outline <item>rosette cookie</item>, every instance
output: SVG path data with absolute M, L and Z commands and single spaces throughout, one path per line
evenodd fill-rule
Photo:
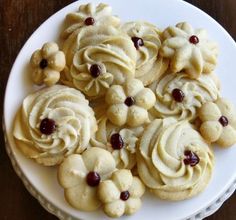
M 118 29 L 112 26 L 89 26 L 89 27 L 81 29 L 76 31 L 71 34 L 69 38 L 64 41 L 63 46 L 63 50 L 66 56 L 66 60 L 67 66 L 69 66 L 73 63 L 74 54 L 81 49 L 82 49 L 88 46 L 95 46 L 103 43 L 110 40 L 112 38 L 117 37 L 121 37 L 122 41 L 126 42 L 125 48 L 121 48 L 125 50 L 127 54 L 134 54 L 131 56 L 135 63 L 136 57 L 136 51 L 134 47 L 133 48 L 133 43 L 131 39 Z
M 85 93 L 87 96 L 96 98 L 104 95 L 109 87 L 113 84 L 123 84 L 127 78 L 133 78 L 135 73 L 135 54 L 132 47 L 132 43 L 127 37 L 123 36 L 124 37 L 118 36 L 120 37 L 112 37 L 106 41 L 101 44 L 92 46 L 88 46 L 78 51 L 74 56 L 73 60 L 73 64 L 70 71 L 74 86 L 78 89 Z
M 160 32 L 155 26 L 149 23 L 145 22 L 129 22 L 122 25 L 121 29 L 130 36 L 133 42 L 137 52 L 136 66 L 136 70 L 135 77 L 142 81 L 145 86 L 150 84 L 156 80 L 158 80 L 163 73 L 165 72 L 168 67 L 168 63 L 166 59 L 158 56 L 160 47 L 161 47 Z
M 215 101 L 219 95 L 219 91 L 214 79 L 213 79 L 211 75 L 202 75 L 197 79 L 189 79 L 188 75 L 183 73 L 179 73 L 177 74 L 165 74 L 159 82 L 155 83 L 150 86 L 152 88 L 156 95 L 157 100 L 156 103 L 150 112 L 154 118 L 160 118 L 173 117 L 178 120 L 182 120 L 186 119 L 192 121 L 197 117 L 197 109 L 201 107 L 205 103 L 209 101 Z
M 162 199 L 171 200 L 182 200 L 192 197 L 205 189 L 211 178 L 214 165 L 214 157 L 213 153 L 208 145 L 198 132 L 186 121 L 177 122 L 171 118 L 166 119 L 157 119 L 152 122 L 145 131 L 141 139 L 137 153 L 138 171 L 140 177 L 146 186 L 150 188 L 151 192 Z
M 113 16 L 112 13 L 112 8 L 108 5 L 101 3 L 100 4 L 96 6 L 95 4 L 89 3 L 90 4 L 82 5 L 80 6 L 78 11 L 77 12 L 69 13 L 66 17 L 65 21 L 66 25 L 67 28 L 63 31 L 61 36 L 65 39 L 66 38 L 75 31 L 80 29 L 84 27 L 84 28 L 90 26 L 97 26 L 102 25 L 106 26 L 111 25 L 116 27 L 120 24 L 120 20 L 117 16 Z
M 112 124 L 104 115 L 98 122 L 98 129 L 96 133 L 95 138 L 92 138 L 91 141 L 92 146 L 95 146 L 103 148 L 111 152 L 116 162 L 116 167 L 120 169 L 126 168 L 127 169 L 132 169 L 136 164 L 136 150 L 138 139 L 141 135 L 144 129 L 142 126 L 134 128 L 127 127 L 119 127 Z
M 201 73 L 211 73 L 215 68 L 217 61 L 218 51 L 218 47 L 216 43 L 209 40 L 205 29 L 198 29 L 194 30 L 192 26 L 185 22 L 181 22 L 183 23 L 179 23 L 174 27 L 169 27 L 163 32 L 162 36 L 164 40 L 160 52 L 162 56 L 170 59 L 170 68 L 172 72 L 176 73 L 181 71 L 185 71 L 191 78 L 198 78 Z
M 91 137 L 93 136 L 97 129 L 96 119 L 95 119 L 93 110 L 89 107 L 88 102 L 84 97 L 84 95 L 75 89 L 59 85 L 57 85 L 36 92 L 26 97 L 21 108 L 17 114 L 14 125 L 14 129 L 13 133 L 17 146 L 27 157 L 35 159 L 37 162 L 46 166 L 50 166 L 58 164 L 67 156 L 75 152 L 80 153 L 85 150 Z

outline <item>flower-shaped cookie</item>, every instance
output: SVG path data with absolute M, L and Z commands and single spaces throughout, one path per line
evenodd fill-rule
M 102 25 L 109 26 L 107 25 L 118 26 L 120 23 L 120 19 L 117 17 L 112 15 L 112 8 L 109 6 L 105 4 L 101 3 L 97 6 L 93 4 L 89 3 L 90 4 L 82 5 L 80 6 L 78 12 L 70 13 L 66 16 L 66 26 L 67 26 L 66 30 L 62 33 L 62 38 L 66 38 L 75 31 L 83 27 L 92 26 L 96 25 L 97 26 Z
M 138 177 L 133 177 L 130 170 L 122 170 L 118 170 L 113 173 L 111 179 L 101 182 L 98 188 L 98 195 L 103 205 L 104 212 L 111 217 L 119 217 L 125 214 L 130 215 L 136 212 L 141 206 L 141 201 L 140 197 L 145 193 L 145 187 Z
M 129 126 L 121 127 L 117 126 L 111 123 L 106 116 L 104 116 L 98 120 L 98 129 L 95 135 L 95 138 L 92 138 L 91 141 L 92 146 L 95 146 L 103 148 L 111 152 L 116 162 L 116 167 L 120 169 L 132 169 L 136 164 L 136 148 L 138 141 L 138 139 L 141 135 L 144 129 L 142 126 L 137 127 L 133 128 L 127 127 Z
M 202 135 L 207 141 L 212 142 L 216 142 L 219 146 L 224 147 L 228 147 L 236 143 L 236 112 L 234 107 L 232 103 L 231 104 L 228 100 L 221 98 L 219 98 L 215 103 L 211 102 L 208 102 L 203 105 L 199 110 L 199 118 L 201 119 L 202 123 L 200 127 L 200 131 Z
M 59 168 L 58 173 L 58 178 L 60 185 L 64 188 L 65 192 L 65 197 L 69 204 L 75 208 L 79 210 L 86 211 L 92 211 L 97 209 L 101 204 L 98 198 L 97 193 L 97 189 L 101 182 L 102 181 L 110 177 L 112 173 L 115 169 L 115 162 L 111 154 L 107 151 L 103 149 L 95 147 L 93 147 L 86 150 L 82 155 L 76 154 L 71 155 L 65 159 Z
M 60 73 L 65 67 L 65 56 L 63 52 L 59 50 L 59 48 L 57 44 L 53 42 L 47 42 L 49 43 L 45 43 L 41 49 L 34 52 L 31 57 L 30 63 L 33 69 L 32 78 L 33 82 L 38 85 L 42 85 L 44 82 L 47 86 L 51 86 L 55 84 L 59 81 L 60 77 Z
M 168 27 L 163 33 L 163 37 L 164 41 L 160 53 L 162 56 L 170 59 L 170 65 L 171 71 L 175 72 L 179 72 L 184 70 L 191 78 L 198 78 L 201 73 L 208 73 L 212 72 L 215 68 L 217 61 L 218 49 L 217 44 L 213 42 L 208 40 L 206 30 L 202 29 L 198 29 L 194 30 L 192 26 L 185 22 L 181 22 L 183 23 L 179 23 L 174 27 Z
M 116 125 L 121 126 L 126 124 L 132 127 L 135 127 L 143 124 L 144 123 L 149 121 L 148 113 L 148 109 L 154 106 L 156 100 L 155 95 L 149 88 L 144 88 L 143 84 L 140 80 L 136 79 L 129 79 L 122 85 L 124 86 L 118 85 L 114 85 L 108 89 L 106 96 L 106 102 L 108 103 L 109 107 L 107 111 L 107 116 L 112 123 Z

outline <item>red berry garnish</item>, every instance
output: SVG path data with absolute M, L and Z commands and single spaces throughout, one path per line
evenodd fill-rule
M 48 61 L 46 59 L 42 59 L 39 65 L 41 69 L 45 69 L 48 65 Z
M 197 154 L 189 150 L 188 150 L 184 152 L 185 157 L 184 162 L 185 165 L 189 165 L 192 166 L 192 167 L 197 165 L 200 161 L 200 159 Z
M 128 107 L 132 106 L 135 102 L 134 98 L 132 97 L 127 97 L 125 101 L 124 102 Z
M 113 149 L 118 150 L 123 148 L 124 146 L 124 142 L 120 134 L 119 133 L 115 133 L 111 136 L 110 141 L 111 144 Z
M 101 179 L 99 174 L 96 172 L 92 172 L 94 171 L 90 172 L 87 174 L 87 179 L 86 177 L 87 183 L 88 185 L 92 187 L 98 186 L 100 182 Z
M 42 120 L 40 124 L 40 130 L 42 134 L 48 135 L 52 134 L 55 130 L 56 128 L 56 124 L 54 120 L 47 118 L 46 118 Z
M 124 201 L 128 200 L 130 196 L 130 195 L 129 191 L 124 191 L 120 193 L 120 199 Z
M 184 99 L 185 95 L 183 91 L 177 88 L 172 91 L 172 96 L 176 102 L 182 102 Z
M 94 65 L 91 65 L 90 70 L 90 72 L 93 78 L 96 78 L 101 74 L 102 70 L 100 66 L 96 64 L 92 64 Z
M 144 42 L 142 38 L 137 37 L 133 37 L 131 38 L 133 42 L 136 49 L 137 49 L 138 51 L 139 47 L 144 46 Z
M 220 124 L 224 127 L 228 125 L 229 122 L 228 121 L 227 117 L 223 116 L 222 115 L 219 119 Z
M 84 24 L 87 26 L 93 25 L 95 22 L 95 21 L 93 17 L 89 17 L 85 19 Z
M 189 42 L 193 44 L 195 44 L 199 43 L 199 39 L 196 35 L 192 35 L 189 39 Z

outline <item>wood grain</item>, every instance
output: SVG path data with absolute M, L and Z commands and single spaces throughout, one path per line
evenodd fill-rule
M 27 39 L 38 26 L 51 15 L 73 1 L 67 0 L 42 0 L 38 1 L 30 0 L 0 0 L 0 40 L 1 44 L 0 59 L 0 72 L 1 110 L 0 115 L 2 115 L 4 93 L 6 84 L 11 67 L 20 49 Z M 5 151 L 4 144 L 3 134 L 1 131 L 0 139 L 1 143 L 0 152 L 0 189 L 1 193 L 0 202 L 0 220 L 53 220 L 57 218 L 45 211 L 33 197 L 27 192 L 22 183 L 13 170 Z M 214 0 L 188 0 L 187 2 L 192 3 L 206 12 L 218 21 L 231 35 L 236 40 L 236 27 L 235 23 L 236 19 L 236 0 L 226 0 L 222 1 Z M 221 207 L 221 209 L 213 215 L 207 218 L 209 220 L 236 220 L 236 211 L 235 207 L 236 201 L 236 193 Z

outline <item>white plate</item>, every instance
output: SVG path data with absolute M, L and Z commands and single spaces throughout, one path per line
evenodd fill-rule
M 106 219 L 105 215 L 100 211 L 89 213 L 81 212 L 74 209 L 69 206 L 64 199 L 62 188 L 58 185 L 56 175 L 56 168 L 51 168 L 43 167 L 26 158 L 19 152 L 14 143 L 12 135 L 12 125 L 14 117 L 24 97 L 35 89 L 30 80 L 28 68 L 29 59 L 34 50 L 41 47 L 43 43 L 57 39 L 64 18 L 66 14 L 77 9 L 79 2 L 75 2 L 55 14 L 39 27 L 24 45 L 15 62 L 10 75 L 6 90 L 4 108 L 4 117 L 7 140 L 9 144 L 8 152 L 18 173 L 33 195 L 37 197 L 50 212 L 53 207 L 53 214 L 69 216 L 76 219 Z M 236 46 L 234 41 L 229 35 L 217 22 L 200 10 L 180 0 L 131 0 L 127 1 L 109 0 L 102 1 L 109 4 L 113 7 L 114 14 L 117 14 L 123 21 L 136 20 L 145 20 L 155 24 L 160 28 L 164 28 L 169 25 L 174 25 L 178 22 L 183 21 L 188 21 L 195 27 L 203 27 L 207 29 L 211 38 L 219 42 L 220 50 L 219 62 L 216 71 L 222 83 L 222 94 L 230 99 L 236 104 L 235 81 L 235 68 Z M 145 195 L 143 201 L 143 205 L 140 211 L 134 215 L 129 217 L 123 217 L 122 219 L 136 220 L 146 218 L 151 219 L 170 220 L 174 219 L 201 218 L 215 211 L 222 203 L 235 189 L 236 171 L 236 162 L 235 158 L 236 152 L 236 147 L 225 150 L 215 149 L 216 161 L 216 166 L 212 180 L 206 190 L 198 196 L 188 200 L 179 202 L 172 202 L 162 201 L 149 194 Z M 79 4 L 83 4 L 88 3 L 88 0 L 80 0 Z M 92 2 L 97 3 L 101 1 L 93 0 Z

